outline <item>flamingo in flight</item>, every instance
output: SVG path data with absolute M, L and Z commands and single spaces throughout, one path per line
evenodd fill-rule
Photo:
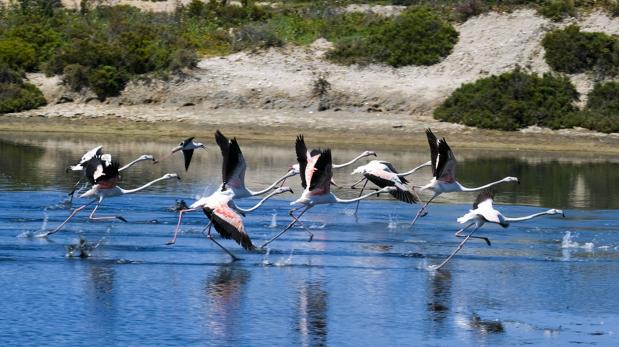
M 296 152 L 300 170 L 305 174 L 301 175 L 301 182 L 304 189 L 301 197 L 291 203 L 292 206 L 297 206 L 288 211 L 293 220 L 279 233 L 261 246 L 263 248 L 278 238 L 300 221 L 301 216 L 311 208 L 319 204 L 328 204 L 339 203 L 344 204 L 356 202 L 367 198 L 373 195 L 385 192 L 390 192 L 398 188 L 391 186 L 385 187 L 377 191 L 352 199 L 341 199 L 330 192 L 332 173 L 332 162 L 331 151 L 328 149 L 320 151 L 315 149 L 310 152 L 307 150 L 302 134 L 296 138 Z M 295 217 L 294 212 L 302 208 L 305 208 Z M 314 236 L 311 232 L 307 231 L 310 235 L 310 242 Z
M 160 162 L 168 158 L 175 153 L 179 151 L 183 151 L 185 170 L 187 171 L 192 159 L 193 154 L 195 149 L 201 148 L 206 150 L 206 146 L 204 144 L 193 141 L 195 137 L 190 137 L 180 142 L 178 146 L 172 149 L 170 153 L 162 158 L 154 162 L 155 164 Z
M 220 148 L 223 157 L 222 176 L 222 184 L 220 188 L 222 190 L 230 189 L 234 194 L 233 198 L 236 199 L 262 195 L 270 191 L 287 178 L 295 175 L 290 172 L 278 179 L 269 186 L 259 191 L 252 191 L 245 186 L 245 175 L 247 166 L 242 152 L 236 138 L 230 140 L 217 129 L 215 136 L 216 142 Z
M 431 129 L 427 128 L 426 133 L 430 149 L 433 175 L 432 179 L 427 185 L 419 187 L 421 191 L 430 189 L 433 193 L 432 197 L 427 201 L 417 213 L 412 223 L 413 226 L 422 213 L 427 210 L 427 206 L 437 197 L 443 193 L 460 192 L 469 192 L 480 191 L 501 183 L 508 182 L 519 182 L 518 178 L 509 176 L 497 181 L 478 187 L 470 188 L 462 186 L 456 179 L 455 175 L 456 161 L 455 156 L 444 138 L 437 140 L 436 136 L 432 133 Z
M 506 217 L 493 207 L 494 192 L 487 190 L 480 193 L 477 197 L 473 205 L 473 209 L 461 217 L 456 220 L 461 224 L 469 224 L 456 232 L 455 237 L 465 238 L 450 255 L 440 264 L 436 266 L 432 266 L 432 270 L 438 270 L 448 263 L 453 256 L 461 250 L 470 237 L 484 240 L 490 247 L 491 243 L 487 237 L 475 236 L 471 235 L 483 226 L 486 222 L 497 224 L 506 229 L 511 223 L 525 221 L 544 215 L 553 215 L 560 214 L 565 217 L 564 211 L 559 209 L 549 209 L 549 210 L 522 217 Z M 472 226 L 476 227 L 467 235 L 462 235 L 464 231 Z
M 80 211 L 95 202 L 98 202 L 90 215 L 88 220 L 109 220 L 118 219 L 122 221 L 127 222 L 125 218 L 121 216 L 110 216 L 96 217 L 96 211 L 105 198 L 131 194 L 135 193 L 147 188 L 157 182 L 174 178 L 181 179 L 176 173 L 169 173 L 138 188 L 127 190 L 122 188 L 117 185 L 120 178 L 119 171 L 119 163 L 116 161 L 112 161 L 110 155 L 103 155 L 92 157 L 85 167 L 86 175 L 92 187 L 80 196 L 80 198 L 93 198 L 93 200 L 75 209 L 66 220 L 53 230 L 37 235 L 39 237 L 45 237 L 55 233 L 62 229 L 62 227 Z
M 355 189 L 356 185 L 364 182 L 359 195 L 362 195 L 366 186 L 369 181 L 382 188 L 389 186 L 398 188 L 390 193 L 398 200 L 411 204 L 420 201 L 409 189 L 406 185 L 409 181 L 404 178 L 424 167 L 431 166 L 431 162 L 427 162 L 416 167 L 404 173 L 398 173 L 394 166 L 390 162 L 378 160 L 371 160 L 368 164 L 357 167 L 351 174 L 361 174 L 365 177 L 352 185 L 350 189 Z M 358 201 L 354 212 L 356 215 L 360 201 Z
M 76 171 L 83 172 L 83 175 L 86 176 L 86 165 L 91 159 L 95 157 L 108 156 L 107 159 L 111 160 L 111 154 L 102 154 L 102 146 L 100 145 L 90 150 L 83 155 L 78 164 L 69 166 L 66 170 L 66 172 L 72 171 Z M 124 166 L 119 168 L 118 171 L 121 172 L 127 169 L 135 164 L 139 162 L 148 160 L 155 161 L 154 157 L 151 155 L 141 155 L 141 156 L 130 162 Z M 71 198 L 70 197 L 71 202 L 76 191 L 77 186 L 81 183 L 81 179 L 73 186 L 73 190 L 68 194 Z

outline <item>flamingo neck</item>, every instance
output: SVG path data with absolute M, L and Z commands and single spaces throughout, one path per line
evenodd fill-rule
M 461 191 L 465 192 L 469 192 L 480 191 L 498 184 L 503 183 L 505 179 L 501 179 L 501 180 L 489 183 L 485 185 L 478 187 L 470 188 L 463 186 L 459 183 L 457 181 L 457 183 L 459 186 Z
M 351 203 L 355 202 L 371 197 L 371 196 L 386 192 L 390 189 L 390 187 L 386 187 L 378 191 L 373 192 L 351 199 L 341 199 L 337 197 L 335 197 L 336 202 L 338 203 L 342 203 L 346 204 L 347 203 Z
M 522 217 L 517 217 L 513 218 L 505 217 L 505 221 L 510 222 L 517 222 L 529 220 L 540 216 L 553 214 L 548 211 L 544 211 L 546 212 L 542 212 L 526 216 Z
M 122 171 L 130 167 L 139 162 L 151 159 L 147 158 L 140 157 L 134 160 L 122 167 L 118 169 L 118 171 Z
M 269 192 L 281 182 L 288 178 L 289 177 L 293 176 L 296 174 L 291 170 L 283 176 L 278 179 L 265 189 L 255 192 L 252 191 L 246 188 L 246 189 L 249 193 L 249 196 L 257 196 L 262 195 Z
M 422 168 L 433 165 L 431 161 L 429 161 L 416 167 L 409 171 L 398 174 L 398 177 L 404 177 L 409 175 L 417 171 Z
M 274 190 L 259 201 L 257 204 L 250 208 L 244 209 L 237 206 L 234 208 L 244 213 L 247 213 L 252 212 L 260 207 L 264 202 L 270 198 L 275 195 L 279 194 L 281 193 L 276 190 Z
M 351 165 L 362 158 L 366 156 L 367 155 L 361 154 L 360 155 L 354 158 L 350 161 L 342 164 L 333 164 L 332 166 L 334 169 L 338 169 Z
M 164 176 L 147 183 L 140 187 L 134 189 L 130 189 L 128 190 L 120 188 L 121 193 L 124 194 L 130 194 L 135 193 L 147 188 L 156 183 L 160 181 L 168 179 Z

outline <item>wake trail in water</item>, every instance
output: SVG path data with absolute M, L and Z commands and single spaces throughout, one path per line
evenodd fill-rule
M 595 246 L 593 242 L 587 242 L 583 244 L 581 244 L 575 241 L 570 231 L 567 231 L 563 237 L 562 239 L 561 248 L 564 249 L 583 249 L 589 251 L 593 251 L 593 250 Z

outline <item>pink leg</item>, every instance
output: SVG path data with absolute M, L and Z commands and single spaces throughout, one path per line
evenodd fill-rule
M 438 196 L 438 194 L 436 194 L 430 198 L 417 213 L 411 224 L 411 225 L 415 225 L 417 219 L 423 214 L 421 213 L 428 210 L 426 208 L 434 198 Z
M 232 253 L 228 250 L 222 245 L 214 239 L 212 238 L 211 233 L 211 229 L 212 223 L 209 223 L 208 228 L 208 233 L 207 235 L 208 239 L 215 243 L 217 245 L 229 255 L 233 260 L 234 261 L 241 260 Z
M 98 200 L 94 200 L 73 210 L 69 217 L 62 223 L 56 228 L 54 230 L 50 231 L 40 234 L 37 235 L 37 237 L 45 237 L 49 235 L 53 234 L 57 232 L 71 219 L 80 211 L 86 207 L 97 201 Z
M 124 222 L 128 222 L 127 221 L 124 217 L 120 216 L 110 216 L 96 217 L 96 211 L 100 205 L 101 202 L 99 202 L 95 207 L 91 213 L 89 217 L 90 220 L 111 220 L 118 219 Z
M 314 234 L 310 231 L 309 230 L 301 220 L 299 219 L 302 214 L 301 214 L 297 217 L 296 218 L 293 214 L 294 210 L 290 210 L 292 211 L 289 211 L 289 216 L 291 216 L 293 218 L 294 222 L 299 223 L 302 229 L 309 234 L 309 238 L 308 242 L 310 242 L 313 240 Z
M 186 212 L 196 211 L 198 209 L 188 209 L 184 210 L 180 210 L 179 213 L 179 217 L 176 228 L 174 234 L 173 238 L 172 240 L 167 242 L 166 245 L 170 245 L 175 244 L 178 232 L 179 232 L 183 213 Z
M 450 261 L 452 257 L 456 255 L 463 247 L 466 242 L 467 242 L 469 238 L 471 238 L 473 233 L 479 229 L 479 226 L 478 226 L 468 234 L 465 238 L 458 246 L 442 263 L 437 266 L 432 266 L 433 271 L 434 270 L 439 270 Z M 459 232 L 461 232 L 473 225 L 474 224 L 470 224 L 470 225 L 460 230 Z
M 299 219 L 306 211 L 310 209 L 314 205 L 309 205 L 296 217 L 295 217 L 291 214 L 295 211 L 301 208 L 301 207 L 296 208 L 291 210 L 289 213 L 293 217 L 293 221 L 288 224 L 282 231 L 259 247 L 262 249 L 285 233 L 287 231 L 294 226 L 295 223 L 299 221 Z

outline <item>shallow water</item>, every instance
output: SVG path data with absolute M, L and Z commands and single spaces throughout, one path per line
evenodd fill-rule
M 196 153 L 190 171 L 184 174 L 180 155 L 155 166 L 143 162 L 124 173 L 122 187 L 131 188 L 171 170 L 183 175 L 181 182 L 165 182 L 140 194 L 107 200 L 98 214 L 122 214 L 129 222 L 87 222 L 87 212 L 80 214 L 62 231 L 46 239 L 31 237 L 42 229 L 56 227 L 71 211 L 63 202 L 78 177 L 63 173 L 82 153 L 100 143 L 124 163 L 148 151 L 158 157 L 175 144 L 149 140 L 10 135 L 0 135 L 0 343 L 4 345 L 253 345 L 459 345 L 615 345 L 619 331 L 619 302 L 615 297 L 619 282 L 619 224 L 618 163 L 614 158 L 568 157 L 538 153 L 498 153 L 456 152 L 460 181 L 472 186 L 509 175 L 520 176 L 522 184 L 500 186 L 498 198 L 500 211 L 514 217 L 555 207 L 566 209 L 567 218 L 542 218 L 501 229 L 487 224 L 479 234 L 492 238 L 492 246 L 471 240 L 444 270 L 432 273 L 427 266 L 440 262 L 460 242 L 452 235 L 458 226 L 455 219 L 468 211 L 474 195 L 462 194 L 441 198 L 413 230 L 408 225 L 416 209 L 384 198 L 361 203 L 358 218 L 350 214 L 352 206 L 318 206 L 306 214 L 305 225 L 316 235 L 311 243 L 302 229 L 296 228 L 272 244 L 267 253 L 249 253 L 227 240 L 221 242 L 244 260 L 235 262 L 201 234 L 206 219 L 202 213 L 187 214 L 182 233 L 174 247 L 165 245 L 175 228 L 176 214 L 169 210 L 179 198 L 188 202 L 215 189 L 220 172 L 218 150 L 209 143 L 209 151 Z M 247 179 L 249 187 L 262 187 L 285 172 L 294 159 L 293 149 L 288 147 L 241 143 L 249 165 Z M 297 176 L 289 181 L 296 193 L 272 200 L 244 220 L 254 243 L 260 244 L 287 224 L 288 201 L 301 192 Z M 381 156 L 403 170 L 428 160 L 423 148 L 407 152 L 379 150 Z M 66 257 L 68 246 L 78 243 L 80 236 L 96 246 L 90 258 Z M 343 162 L 365 148 L 334 149 L 334 161 Z M 346 169 L 334 177 L 343 186 L 355 180 Z M 426 171 L 412 177 L 414 182 L 422 183 L 429 178 Z M 357 194 L 343 189 L 334 191 L 343 197 Z M 238 202 L 242 206 L 252 205 L 257 199 Z

